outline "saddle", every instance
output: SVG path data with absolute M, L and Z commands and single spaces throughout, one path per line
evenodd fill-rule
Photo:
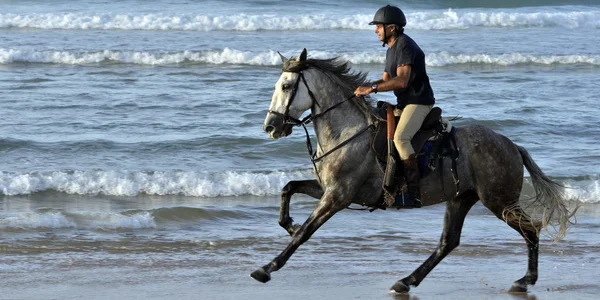
M 454 140 L 454 134 L 455 130 L 448 121 L 442 119 L 442 109 L 438 107 L 434 107 L 425 118 L 421 127 L 410 142 L 417 155 L 421 177 L 424 178 L 428 176 L 432 170 L 442 163 L 444 157 L 449 156 L 453 159 L 453 166 L 452 170 L 456 185 L 458 185 L 458 180 L 455 166 L 458 155 L 458 149 Z M 376 155 L 381 166 L 385 169 L 390 167 L 395 170 L 395 174 L 397 185 L 391 193 L 389 187 L 384 187 L 384 192 L 380 200 L 381 208 L 391 207 L 400 208 L 410 208 L 415 207 L 413 203 L 406 203 L 401 188 L 404 184 L 402 164 L 397 164 L 397 166 L 388 166 L 387 127 L 383 122 L 379 122 L 376 127 L 374 135 L 372 136 L 371 147 Z M 384 121 L 386 118 L 386 107 L 391 104 L 380 100 L 377 104 L 377 113 Z M 397 124 L 399 120 L 399 116 L 395 116 L 395 123 Z M 395 161 L 399 161 L 399 157 L 394 153 L 396 157 Z

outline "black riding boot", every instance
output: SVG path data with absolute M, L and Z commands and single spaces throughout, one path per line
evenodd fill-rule
M 408 159 L 402 160 L 403 168 L 404 170 L 404 174 L 407 186 L 406 189 L 407 194 L 414 198 L 419 207 L 420 205 L 420 198 L 421 198 L 419 186 L 420 173 L 416 157 L 416 154 L 411 154 Z

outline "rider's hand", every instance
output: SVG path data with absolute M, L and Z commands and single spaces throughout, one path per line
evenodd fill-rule
M 354 92 L 355 95 L 358 96 L 362 96 L 367 95 L 373 92 L 373 88 L 368 86 L 359 86 Z

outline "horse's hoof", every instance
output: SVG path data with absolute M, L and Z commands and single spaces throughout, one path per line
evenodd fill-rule
M 251 276 L 254 279 L 262 283 L 264 283 L 268 282 L 271 278 L 270 274 L 266 272 L 263 268 L 261 268 L 251 273 L 250 277 Z
M 509 290 L 508 293 L 515 294 L 526 294 L 527 292 L 527 285 L 523 285 L 518 283 L 514 283 Z
M 401 293 L 408 293 L 410 289 L 410 287 L 400 280 L 396 282 L 391 289 L 390 292 Z

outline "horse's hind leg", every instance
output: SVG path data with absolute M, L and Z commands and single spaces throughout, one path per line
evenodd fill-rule
M 454 249 L 459 245 L 461 232 L 465 218 L 470 209 L 478 200 L 477 196 L 473 193 L 467 193 L 448 202 L 447 203 L 444 221 L 443 232 L 437 250 L 420 266 L 409 276 L 399 281 L 392 287 L 392 291 L 399 293 L 407 293 L 410 289 L 410 285 L 417 287 L 420 283 L 437 264 Z
M 515 206 L 513 209 L 505 209 L 502 215 L 496 217 L 503 219 L 511 228 L 512 228 L 521 234 L 527 243 L 528 251 L 528 269 L 526 275 L 522 278 L 514 282 L 509 291 L 511 293 L 523 293 L 527 292 L 527 286 L 535 284 L 538 278 L 538 265 L 539 243 L 539 238 L 538 234 L 541 224 L 532 220 L 519 206 Z
M 291 181 L 286 184 L 281 193 L 281 201 L 279 221 L 279 225 L 285 229 L 292 237 L 300 226 L 294 224 L 292 219 L 289 214 L 290 200 L 292 196 L 297 193 L 301 193 L 319 199 L 323 196 L 323 190 L 317 180 L 305 180 L 301 181 Z

